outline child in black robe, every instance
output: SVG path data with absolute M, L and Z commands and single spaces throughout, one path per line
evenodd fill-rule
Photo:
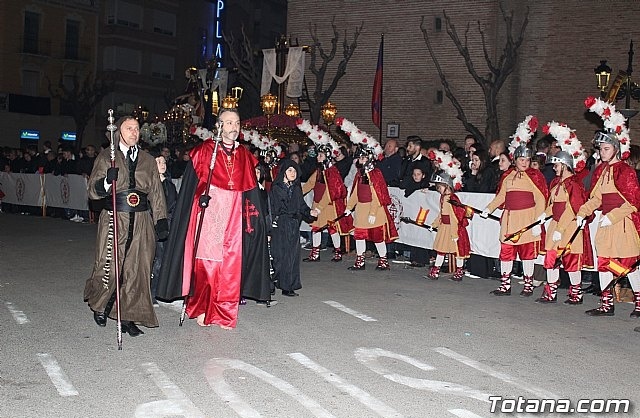
M 272 231 L 271 250 L 275 275 L 276 286 L 281 289 L 284 296 L 299 296 L 295 291 L 301 288 L 300 271 L 300 256 L 299 233 L 300 224 L 303 219 L 309 221 L 318 214 L 316 210 L 311 210 L 304 200 L 300 180 L 300 168 L 293 160 L 284 159 L 277 176 L 271 187 L 270 198 L 272 221 Z

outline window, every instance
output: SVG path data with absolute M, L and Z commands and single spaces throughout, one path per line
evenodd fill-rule
M 40 75 L 39 71 L 31 70 L 22 70 L 22 91 L 24 95 L 29 96 L 38 96 L 38 91 Z
M 79 52 L 80 30 L 80 22 L 71 20 L 67 20 L 66 26 L 65 49 L 65 59 L 78 60 L 79 58 Z
M 441 90 L 437 90 L 436 93 L 436 104 L 443 104 L 443 91 Z
M 435 31 L 437 32 L 441 32 L 442 30 L 442 20 L 440 17 L 436 17 L 435 20 Z
M 161 55 L 157 54 L 153 54 L 151 61 L 151 67 L 152 77 L 159 78 L 167 80 L 174 80 L 174 69 L 175 65 L 174 58 L 170 56 Z
M 154 11 L 154 16 L 153 31 L 156 33 L 172 36 L 176 35 L 175 34 L 176 28 L 176 16 L 173 14 L 160 11 Z
M 118 0 L 112 0 L 107 3 L 106 8 L 107 13 L 106 14 L 108 24 L 112 24 L 129 27 L 137 29 L 141 28 L 142 24 L 143 10 L 141 6 Z
M 104 48 L 104 52 L 103 69 L 106 71 L 122 71 L 131 73 L 140 74 L 141 62 L 141 52 L 137 50 L 114 46 L 111 46 Z
M 32 12 L 26 11 L 24 17 L 23 49 L 24 53 L 38 54 L 39 29 L 39 25 L 40 15 L 36 13 Z

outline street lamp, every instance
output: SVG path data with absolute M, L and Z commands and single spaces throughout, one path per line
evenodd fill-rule
M 597 87 L 600 91 L 602 99 L 606 96 L 606 90 L 607 90 L 612 70 L 607 64 L 607 60 L 601 60 L 599 66 L 594 69 L 595 74 L 597 79 Z
M 598 86 L 601 92 L 601 96 L 609 102 L 614 103 L 618 100 L 625 99 L 625 109 L 618 109 L 628 120 L 636 115 L 639 111 L 631 108 L 631 99 L 640 100 L 640 88 L 631 78 L 633 71 L 632 65 L 634 52 L 633 47 L 633 42 L 631 39 L 628 55 L 628 66 L 626 72 L 621 70 L 619 71 L 617 76 L 606 94 L 609 82 L 611 72 L 611 68 L 606 64 L 606 60 L 601 61 L 600 65 L 594 69 L 597 78 Z
M 277 97 L 269 92 L 261 97 L 261 107 L 263 112 L 267 118 L 267 126 L 269 129 L 270 123 L 269 121 L 271 116 L 275 113 L 275 111 L 277 104 Z
M 337 112 L 337 107 L 329 101 L 321 107 L 321 115 L 326 125 L 329 126 L 334 122 Z
M 300 110 L 299 106 L 293 103 L 289 103 L 291 104 L 288 104 L 284 111 L 284 112 L 287 116 L 294 117 L 300 117 Z

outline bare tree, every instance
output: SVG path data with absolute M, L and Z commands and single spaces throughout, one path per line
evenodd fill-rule
M 260 111 L 259 104 L 262 70 L 259 57 L 259 51 L 255 49 L 245 31 L 244 26 L 241 27 L 242 40 L 236 38 L 232 32 L 223 31 L 222 35 L 224 40 L 228 46 L 228 56 L 232 61 L 239 76 L 245 89 L 243 96 L 247 98 L 241 102 L 250 103 L 252 114 Z
M 337 52 L 337 47 L 340 36 L 333 18 L 331 24 L 333 31 L 333 36 L 331 40 L 331 49 L 327 52 L 323 47 L 318 37 L 316 25 L 310 25 L 310 33 L 313 43 L 311 50 L 310 70 L 315 77 L 315 87 L 313 92 L 309 98 L 310 114 L 311 122 L 316 124 L 320 121 L 321 108 L 329 99 L 338 85 L 338 81 L 346 74 L 347 65 L 353 54 L 357 46 L 357 40 L 363 28 L 363 24 L 355 29 L 352 42 L 348 43 L 346 29 L 344 34 L 342 59 L 338 64 L 337 69 L 326 90 L 324 86 L 328 65 L 335 59 Z M 318 65 L 318 55 L 320 60 Z
M 49 92 L 52 98 L 60 99 L 61 106 L 67 106 L 69 114 L 74 120 L 76 127 L 76 146 L 79 150 L 82 147 L 83 135 L 88 122 L 94 117 L 96 108 L 105 96 L 114 90 L 114 82 L 105 78 L 99 76 L 94 78 L 92 73 L 88 73 L 82 82 L 80 79 L 80 75 L 76 72 L 73 77 L 72 86 L 66 86 L 61 76 L 56 86 L 52 85 L 51 81 L 47 76 L 48 88 Z
M 484 77 L 479 73 L 470 55 L 468 47 L 468 35 L 470 28 L 469 22 L 464 33 L 464 42 L 459 37 L 457 31 L 449 16 L 443 11 L 447 33 L 454 43 L 464 60 L 469 73 L 482 89 L 486 108 L 486 124 L 483 132 L 468 120 L 462 105 L 453 93 L 448 80 L 433 50 L 423 16 L 420 27 L 428 50 L 437 70 L 446 95 L 456 110 L 458 119 L 462 122 L 466 130 L 475 136 L 478 140 L 487 145 L 490 140 L 500 138 L 497 105 L 497 96 L 504 83 L 513 70 L 517 62 L 519 49 L 524 39 L 524 35 L 528 22 L 529 10 L 528 6 L 519 28 L 514 29 L 513 20 L 513 10 L 508 15 L 499 1 L 502 16 L 505 26 L 505 44 L 501 55 L 495 64 L 491 58 L 481 21 L 477 21 L 478 31 L 482 40 L 484 59 L 489 71 Z

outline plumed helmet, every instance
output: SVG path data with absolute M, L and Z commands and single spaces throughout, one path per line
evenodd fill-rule
M 514 154 L 514 160 L 520 157 L 531 158 L 533 154 L 532 150 L 525 145 L 520 145 L 515 149 Z
M 618 154 L 620 151 L 620 143 L 618 137 L 615 133 L 608 131 L 598 131 L 595 135 L 593 141 L 594 145 L 597 147 L 604 143 L 613 145 L 616 149 Z
M 550 161 L 552 164 L 557 163 L 561 163 L 565 165 L 572 171 L 574 170 L 574 160 L 573 158 L 568 152 L 564 151 L 560 151 L 555 154 L 555 155 L 551 157 Z
M 440 183 L 445 184 L 452 188 L 454 187 L 452 178 L 448 173 L 443 170 L 438 170 L 432 174 L 430 181 L 430 183 Z
M 333 152 L 332 154 L 333 149 L 330 144 L 321 144 L 316 147 L 318 153 L 323 153 L 327 159 L 331 159 L 333 156 Z
M 374 157 L 374 151 L 371 147 L 359 145 L 356 150 L 354 154 L 355 157 L 358 158 L 362 157 L 366 157 L 370 159 Z

